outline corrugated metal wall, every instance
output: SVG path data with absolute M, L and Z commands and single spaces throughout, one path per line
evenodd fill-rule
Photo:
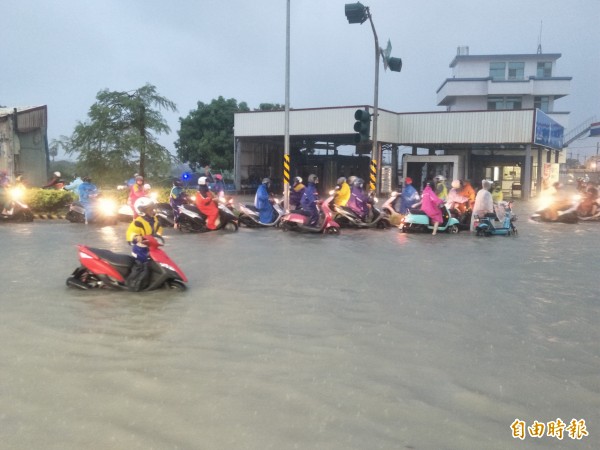
M 380 110 L 378 124 L 378 140 L 382 142 L 409 145 L 445 143 L 452 144 L 491 144 L 505 143 L 524 144 L 532 142 L 535 110 L 413 113 L 401 114 Z M 353 134 L 354 114 L 357 107 L 297 110 L 290 111 L 290 135 L 318 135 Z M 269 112 L 239 113 L 235 115 L 235 137 L 283 136 L 285 115 L 283 111 Z

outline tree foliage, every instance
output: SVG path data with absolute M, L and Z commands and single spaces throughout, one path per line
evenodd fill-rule
M 196 110 L 191 110 L 187 117 L 178 119 L 180 123 L 179 138 L 175 143 L 178 158 L 189 164 L 192 170 L 209 164 L 214 168 L 223 170 L 233 168 L 234 140 L 234 114 L 238 112 L 248 112 L 249 108 L 245 102 L 237 103 L 236 99 L 225 99 L 220 95 L 218 99 L 213 99 L 209 105 L 198 101 Z
M 161 110 L 177 111 L 175 103 L 162 96 L 158 95 L 154 86 L 147 84 L 137 90 L 126 92 L 103 90 L 97 93 L 96 102 L 90 108 L 88 115 L 89 121 L 84 123 L 80 122 L 76 125 L 74 132 L 65 147 L 67 154 L 77 154 L 78 165 L 94 178 L 119 182 L 130 177 L 133 172 L 152 177 L 162 177 L 168 174 L 171 156 L 166 148 L 158 143 L 153 133 L 157 134 L 168 133 L 170 129 L 162 115 Z

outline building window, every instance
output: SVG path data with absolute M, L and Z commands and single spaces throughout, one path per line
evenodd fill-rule
M 499 110 L 504 109 L 504 101 L 503 97 L 489 97 L 488 100 L 488 110 Z
M 492 80 L 503 80 L 505 79 L 505 75 L 506 63 L 502 62 L 491 62 L 490 65 L 489 75 Z
M 522 98 L 520 97 L 506 97 L 505 104 L 505 108 L 503 109 L 512 110 L 518 110 L 522 109 Z
M 536 74 L 537 78 L 550 78 L 552 75 L 552 63 L 550 62 L 538 62 L 537 65 L 537 72 Z
M 522 109 L 522 97 L 488 97 L 488 110 L 518 110 Z
M 524 78 L 524 62 L 509 62 L 508 67 L 508 80 L 523 80 Z
M 535 97 L 534 98 L 534 108 L 539 109 L 544 112 L 547 113 L 551 111 L 549 111 L 550 103 L 550 98 L 547 96 L 537 96 Z

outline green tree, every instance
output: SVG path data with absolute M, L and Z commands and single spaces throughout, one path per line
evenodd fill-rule
M 126 92 L 103 90 L 97 93 L 96 100 L 88 112 L 89 122 L 77 124 L 66 150 L 67 154 L 77 154 L 78 165 L 95 179 L 117 182 L 129 177 L 132 172 L 137 172 L 144 176 L 163 177 L 167 175 L 171 164 L 171 156 L 166 148 L 158 143 L 153 133 L 159 134 L 171 132 L 160 110 L 177 111 L 175 103 L 162 96 L 158 95 L 154 86 L 147 84 L 137 90 Z
M 192 170 L 209 164 L 214 168 L 224 170 L 233 168 L 234 114 L 238 112 L 248 112 L 249 108 L 245 102 L 238 103 L 235 99 L 225 99 L 221 96 L 217 99 L 213 99 L 209 105 L 198 101 L 196 110 L 192 110 L 187 117 L 179 119 L 180 125 L 179 138 L 175 143 L 178 159 L 188 163 Z
M 255 109 L 255 111 L 281 111 L 285 110 L 285 105 L 277 104 L 265 103 L 261 103 L 258 109 Z

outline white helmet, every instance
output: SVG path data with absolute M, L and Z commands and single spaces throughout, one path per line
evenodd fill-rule
M 151 189 L 151 185 L 147 183 L 145 185 L 144 183 L 143 189 L 145 190 L 149 190 Z
M 434 180 L 441 181 L 446 181 L 446 178 L 442 175 L 438 175 L 434 177 Z
M 294 178 L 294 182 L 297 183 L 302 183 L 303 179 L 301 178 L 303 177 L 297 176 Z
M 61 177 L 61 173 L 57 171 L 53 173 L 54 176 L 58 178 Z
M 142 197 L 135 201 L 134 206 L 135 211 L 140 215 L 145 214 L 148 207 L 154 207 L 155 204 L 153 200 L 149 198 L 145 197 Z
M 205 185 L 207 184 L 206 180 L 207 182 L 207 177 L 203 176 L 198 178 L 198 185 Z

